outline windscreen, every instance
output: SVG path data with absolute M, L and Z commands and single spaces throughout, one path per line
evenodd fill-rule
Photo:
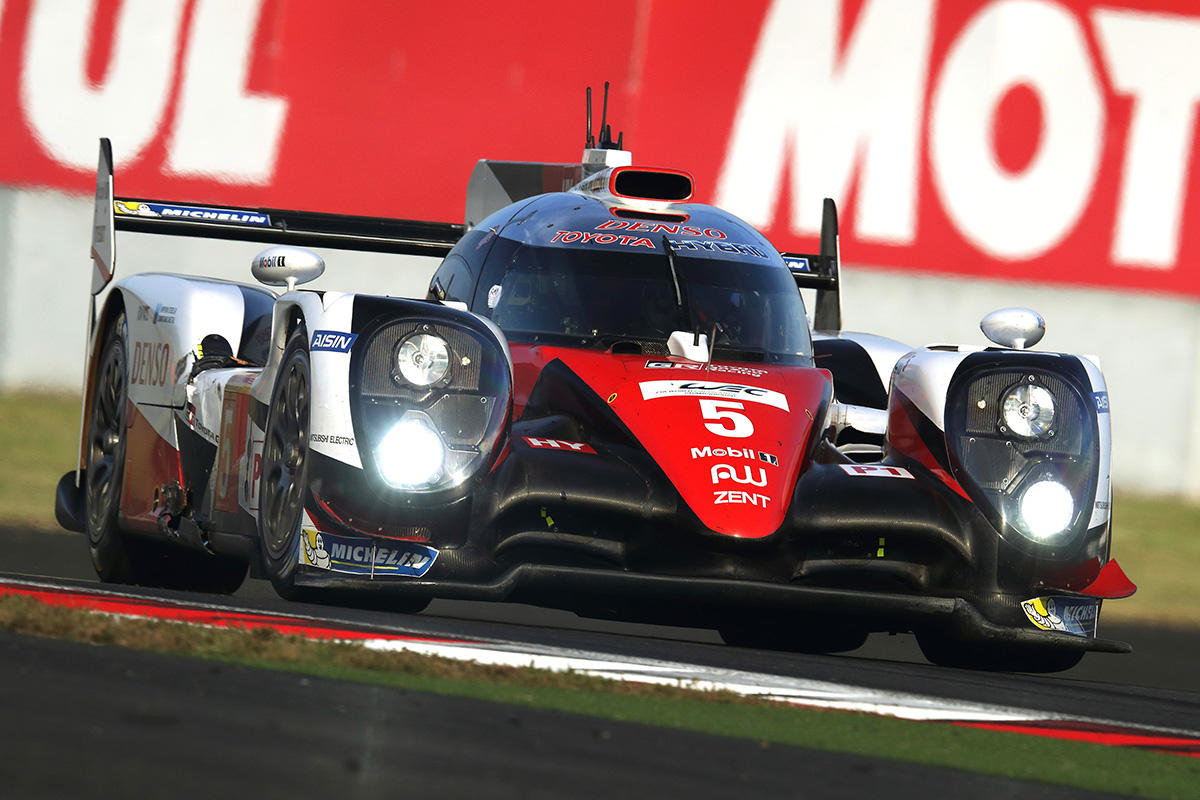
M 790 273 L 781 267 L 729 259 L 687 257 L 686 251 L 676 253 L 672 262 L 662 250 L 633 252 L 598 249 L 539 247 L 501 238 L 491 251 L 474 299 L 473 310 L 492 319 L 513 340 L 609 345 L 618 340 L 652 340 L 664 342 L 673 331 L 699 332 L 710 335 L 719 323 L 714 357 L 784 363 L 811 356 L 811 343 L 804 306 Z

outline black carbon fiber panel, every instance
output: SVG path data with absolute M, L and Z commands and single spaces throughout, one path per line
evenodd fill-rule
M 1068 383 L 1058 376 L 1038 370 L 988 372 L 972 381 L 967 391 L 967 407 L 965 437 L 991 437 L 1004 436 L 1018 452 L 1023 454 L 1033 451 L 1078 455 L 1082 452 L 1085 428 L 1088 422 L 1077 393 Z M 1006 392 L 1020 384 L 1042 385 L 1051 393 L 1055 402 L 1055 414 L 1054 435 L 1043 439 L 1022 440 L 1008 436 L 1000 429 L 1003 424 L 1001 399 Z
M 473 336 L 454 327 L 427 322 L 400 320 L 383 327 L 370 338 L 363 360 L 361 391 L 364 396 L 415 400 L 426 395 L 435 388 L 441 391 L 478 391 L 480 381 L 481 345 Z M 413 387 L 398 377 L 395 355 L 398 344 L 408 336 L 418 331 L 437 334 L 446 341 L 450 351 L 450 365 L 445 383 L 432 387 Z

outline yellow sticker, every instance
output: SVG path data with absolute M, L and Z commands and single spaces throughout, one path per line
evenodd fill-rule
M 607 399 L 607 404 L 612 404 L 615 400 L 617 397 L 617 393 L 613 392 Z

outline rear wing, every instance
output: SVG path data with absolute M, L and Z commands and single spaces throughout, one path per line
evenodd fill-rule
M 545 193 L 567 191 L 585 177 L 585 164 L 525 162 L 506 162 L 483 159 L 478 161 L 469 179 L 466 198 L 465 221 L 467 228 L 472 228 L 493 212 L 521 200 Z
M 823 206 L 820 253 L 815 255 L 785 252 L 781 254 L 793 277 L 798 288 L 816 289 L 816 305 L 813 317 L 813 326 L 816 331 L 837 332 L 841 330 L 840 280 L 839 272 L 840 254 L 836 205 L 832 199 L 825 198 Z
M 442 256 L 448 253 L 466 230 L 461 224 L 261 208 L 252 208 L 142 199 L 114 196 L 111 146 L 108 139 L 101 138 L 97 177 L 91 257 L 94 265 L 92 296 L 97 295 L 113 278 L 116 260 L 114 230 L 159 234 L 413 255 Z

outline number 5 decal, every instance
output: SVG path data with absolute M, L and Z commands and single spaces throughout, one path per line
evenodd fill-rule
M 747 438 L 754 434 L 754 427 L 751 421 L 747 416 L 731 409 L 744 409 L 743 403 L 734 401 L 710 399 L 699 399 L 703 419 L 722 421 L 705 423 L 706 429 L 716 435 L 733 438 Z

